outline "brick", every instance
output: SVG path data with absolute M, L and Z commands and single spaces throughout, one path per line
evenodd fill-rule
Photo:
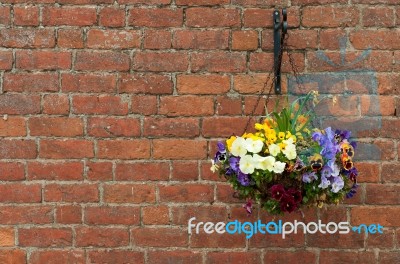
M 169 179 L 170 171 L 169 163 L 165 162 L 140 162 L 136 163 L 118 163 L 116 167 L 115 176 L 115 180 L 126 181 L 154 181 L 167 180 Z
M 63 94 L 45 94 L 43 98 L 43 112 L 44 114 L 48 114 L 65 115 L 69 113 L 69 99 L 67 95 Z
M 245 54 L 237 52 L 228 52 L 217 51 L 213 52 L 201 52 L 192 54 L 191 58 L 192 66 L 191 68 L 192 72 L 199 72 L 203 71 L 212 72 L 225 72 L 232 73 L 245 72 L 246 68 L 246 58 Z
M 9 25 L 11 20 L 11 17 L 10 6 L 1 6 L 0 9 L 0 25 Z
M 381 96 L 367 95 L 363 95 L 365 96 L 361 96 L 361 114 L 365 116 L 378 116 L 380 115 L 385 116 L 393 116 L 395 112 L 396 106 L 395 98 L 392 96 Z
M 400 169 L 400 165 L 398 164 L 384 164 L 383 163 L 381 172 L 382 171 L 381 175 L 383 182 L 393 182 L 395 183 L 400 182 L 400 175 L 399 171 Z
M 81 247 L 104 247 L 108 248 L 126 246 L 129 244 L 129 234 L 127 229 L 125 228 L 91 227 L 80 227 L 76 229 L 76 246 Z
M 175 180 L 182 181 L 194 181 L 198 179 L 198 169 L 197 171 L 198 166 L 198 162 L 196 161 L 173 161 L 172 164 L 172 168 L 171 179 L 177 181 Z
M 67 137 L 74 137 L 83 135 L 83 121 L 81 118 L 77 118 L 67 117 L 69 118 L 61 117 L 50 118 L 42 117 L 33 117 L 29 119 L 29 125 L 30 135 L 35 136 L 44 136 Z
M 105 7 L 100 10 L 99 17 L 99 23 L 101 26 L 110 27 L 123 27 L 125 24 L 125 11 L 126 10 L 117 8 L 109 7 Z
M 230 88 L 230 77 L 226 75 L 177 75 L 177 89 L 179 94 L 224 94 L 228 92 Z
M 186 11 L 186 25 L 190 27 L 240 27 L 240 9 L 224 8 L 225 9 L 219 8 L 213 9 L 211 8 L 195 7 L 193 8 L 188 8 Z
M 172 35 L 170 31 L 166 30 L 159 30 L 149 29 L 145 31 L 144 36 L 144 48 L 147 49 L 156 49 L 154 50 L 163 49 L 169 49 L 172 47 L 171 38 L 172 40 Z
M 214 189 L 212 185 L 196 184 L 186 184 L 184 185 L 177 185 L 159 186 L 159 193 L 161 202 L 183 202 L 181 203 L 190 202 L 212 202 L 214 199 Z
M 31 184 L 27 185 L 18 183 L 13 183 L 11 184 L 4 184 L 0 185 L 0 189 L 3 194 L 0 198 L 1 203 L 36 203 L 41 202 L 41 185 L 37 184 Z
M 311 263 L 315 263 L 316 259 L 316 256 L 314 252 L 310 251 L 304 251 L 302 250 L 290 252 L 291 251 L 278 251 L 268 250 L 267 252 L 266 250 L 264 257 L 264 261 L 267 263 L 279 263 L 283 261 L 287 261 L 290 263 L 295 263 L 301 260 L 301 262 Z
M 148 247 L 186 247 L 188 244 L 188 236 L 186 230 L 183 230 L 175 228 L 148 228 L 133 228 L 131 231 L 131 237 L 133 237 L 133 243 L 135 246 Z
M 379 263 L 382 264 L 386 264 L 395 263 L 399 261 L 400 260 L 400 256 L 399 252 L 393 251 L 395 252 L 380 252 L 379 257 Z
M 166 5 L 171 3 L 171 0 L 118 0 L 119 4 L 134 4 L 151 5 Z
M 358 181 L 361 182 L 373 182 L 375 183 L 379 181 L 380 171 L 380 165 L 376 163 L 360 162 L 356 162 L 356 167 L 359 173 Z
M 138 225 L 140 222 L 140 207 L 117 206 L 119 207 L 112 206 L 114 207 L 104 206 L 97 206 L 95 207 L 86 207 L 85 212 L 85 218 L 84 222 L 90 225 L 113 225 L 111 224 L 119 225 L 117 224 L 124 225 Z
M 112 4 L 113 2 L 113 0 L 58 0 L 56 1 L 60 4 L 71 4 L 75 5 L 98 4 Z
M 57 159 L 75 159 L 90 158 L 94 157 L 93 149 L 94 145 L 92 141 L 86 140 L 75 140 L 71 139 L 67 140 L 60 140 L 44 139 L 40 141 L 40 152 L 39 156 L 42 158 Z
M 271 72 L 274 58 L 272 53 L 252 53 L 250 56 L 250 61 L 249 68 L 251 71 L 255 71 L 260 72 L 258 71 L 266 72 L 264 71 Z M 292 53 L 291 56 L 295 66 L 297 67 L 297 71 L 302 72 L 305 68 L 305 58 L 304 54 L 300 53 Z M 282 58 L 282 72 L 287 72 L 288 73 L 293 71 L 288 55 L 284 54 Z
M 113 176 L 113 164 L 110 162 L 89 162 L 86 164 L 87 172 L 87 178 L 90 180 L 95 181 L 99 180 L 100 181 L 107 181 L 112 180 Z
M 4 206 L 4 205 L 0 207 L 0 223 L 9 225 L 22 224 L 47 224 L 53 222 L 53 210 L 51 206 L 30 205 L 28 206 L 14 206 L 16 205 Z
M 30 180 L 83 180 L 83 164 L 80 162 L 67 162 L 63 161 L 63 162 L 52 163 L 36 162 L 29 162 L 27 168 L 27 178 Z
M 205 6 L 218 5 L 228 4 L 231 2 L 228 0 L 177 0 L 176 3 L 177 5 L 192 6 L 207 5 Z
M 121 52 L 111 51 L 90 52 L 86 51 L 79 51 L 76 56 L 75 69 L 78 70 L 97 71 L 95 70 L 108 71 L 128 71 L 130 67 L 130 60 L 129 55 Z
M 88 254 L 88 263 L 101 263 L 103 262 L 108 263 L 141 264 L 145 263 L 144 260 L 144 253 L 142 252 L 137 252 L 129 250 L 104 250 L 100 251 L 89 251 Z
M 24 250 L 18 249 L 1 249 L 0 252 L 0 260 L 1 258 L 4 263 L 26 263 L 26 253 Z
M 120 93 L 139 94 L 152 94 L 156 95 L 165 94 L 172 94 L 173 90 L 173 83 L 170 76 L 165 75 L 153 74 L 120 74 L 120 76 L 118 84 L 118 88 Z
M 2 172 L 0 175 L 0 180 L 3 181 L 17 181 L 24 180 L 25 178 L 25 167 L 23 163 L 17 162 L 0 162 L 0 169 Z
M 358 9 L 353 8 L 349 7 L 339 7 L 321 6 L 303 7 L 302 20 L 302 25 L 305 27 L 349 27 L 358 25 L 359 21 L 360 14 Z
M 394 247 L 394 230 L 385 230 L 384 229 L 383 234 L 375 235 L 368 235 L 368 238 L 366 239 L 368 248 L 372 248 L 389 249 Z
M 196 140 L 176 139 L 160 139 L 153 141 L 153 157 L 156 159 L 173 159 L 171 160 L 180 159 L 186 160 L 193 159 L 202 159 L 206 158 L 206 154 L 207 142 L 203 141 Z M 185 151 L 182 152 L 183 148 Z
M 72 57 L 70 52 L 41 51 L 16 51 L 16 68 L 20 69 L 31 70 L 39 69 L 48 70 L 71 69 Z
M 4 91 L 15 92 L 54 92 L 59 90 L 58 74 L 54 73 L 4 73 L 3 89 Z
M 190 248 L 225 248 L 244 249 L 246 245 L 246 240 L 244 234 L 239 235 L 237 234 L 232 235 L 227 233 L 221 234 L 216 233 L 208 234 L 204 232 L 200 232 L 199 234 L 192 234 L 190 241 Z
M 309 71 L 314 72 L 326 72 L 342 70 L 362 69 L 366 69 L 378 71 L 391 71 L 393 67 L 392 61 L 393 59 L 392 52 L 386 51 L 372 51 L 370 55 L 363 60 L 360 60 L 357 62 L 348 66 L 334 66 L 329 64 L 324 61 L 319 59 L 315 52 L 308 52 L 307 55 L 308 65 L 307 67 Z M 325 55 L 332 61 L 336 64 L 340 65 L 340 52 L 325 52 Z M 347 52 L 346 55 L 347 57 L 347 61 L 352 62 L 356 60 L 356 58 L 360 56 L 362 52 Z
M 270 8 L 266 9 L 262 8 L 246 8 L 243 13 L 243 23 L 245 27 L 256 28 L 266 28 L 264 27 L 273 28 L 273 21 L 272 17 L 274 10 Z M 287 10 L 288 14 L 288 25 L 295 28 L 300 26 L 300 9 L 293 6 Z M 247 1 L 245 0 L 234 0 L 237 1 Z M 265 18 L 271 17 L 271 19 L 267 19 Z M 276 4 L 274 2 L 272 5 Z M 253 1 L 259 1 L 255 0 Z
M 331 99 L 322 99 L 320 103 L 315 107 L 315 111 L 318 115 L 325 116 L 359 116 L 360 114 L 358 107 L 360 104 L 360 98 L 357 96 L 336 96 L 337 101 L 334 105 Z
M 368 184 L 366 188 L 366 204 L 393 205 L 398 204 L 400 199 L 398 196 L 399 188 L 398 186 L 394 186 L 377 184 Z
M 374 252 L 370 252 L 362 251 L 359 252 L 355 251 L 351 252 L 339 251 L 321 251 L 320 254 L 320 262 L 326 264 L 340 263 L 348 261 L 350 258 L 356 263 L 362 263 L 369 264 L 376 263 L 375 259 Z
M 37 154 L 36 146 L 35 141 L 31 140 L 9 140 L 3 139 L 1 140 L 0 149 L 0 158 L 3 159 L 32 159 L 36 158 Z
M 42 21 L 43 25 L 48 26 L 58 26 L 62 25 L 75 26 L 89 26 L 97 24 L 96 10 L 95 8 L 77 7 L 44 7 L 42 16 L 43 16 Z
M 352 232 L 348 234 L 333 234 L 335 235 L 318 233 L 311 235 L 307 236 L 307 246 L 323 248 L 329 248 L 358 249 L 364 247 L 364 240 L 365 234 L 359 234 L 355 232 Z
M 350 40 L 353 46 L 358 49 L 366 49 L 370 48 L 375 49 L 399 49 L 400 45 L 395 40 L 400 37 L 400 30 L 391 30 L 387 29 L 373 30 L 361 30 L 355 31 L 350 34 Z
M 290 48 L 295 49 L 316 49 L 318 46 L 318 32 L 314 30 L 293 30 L 290 35 L 288 39 L 287 44 Z M 273 38 L 273 37 L 269 39 L 272 44 Z M 320 40 L 322 41 L 321 37 Z
M 187 225 L 190 218 L 194 217 L 196 218 L 195 222 L 219 222 L 228 220 L 228 214 L 226 208 L 223 206 L 214 205 L 212 206 L 194 206 L 188 205 L 186 206 L 176 206 L 171 208 L 172 216 L 172 223 L 178 225 Z M 194 232 L 194 230 L 191 231 Z
M 14 7 L 14 23 L 15 25 L 24 26 L 38 26 L 39 24 L 39 8 L 35 6 L 25 6 L 23 7 Z
M 81 184 L 49 184 L 45 186 L 44 191 L 44 200 L 50 202 L 76 202 L 80 203 L 95 202 L 99 202 L 99 192 L 97 184 L 85 184 L 79 183 Z
M 0 51 L 0 70 L 10 70 L 12 69 L 13 57 L 12 52 L 10 51 Z
M 271 84 L 272 80 L 268 80 L 268 82 L 265 87 L 265 88 L 263 88 L 268 78 L 268 75 L 259 73 L 260 74 L 247 74 L 235 75 L 234 78 L 234 90 L 241 94 L 258 94 L 264 89 L 264 94 L 268 93 L 269 88 Z
M 57 46 L 61 48 L 68 48 L 79 49 L 84 47 L 84 43 L 82 30 L 78 29 L 73 29 L 63 28 L 58 30 L 57 41 Z
M 140 31 L 132 30 L 106 30 L 90 29 L 87 34 L 87 47 L 97 49 L 129 49 L 136 48 L 140 47 L 141 38 Z
M 204 118 L 202 125 L 202 135 L 207 138 L 208 137 L 229 137 L 233 135 L 241 135 L 246 126 L 248 121 L 248 117 L 212 117 L 208 118 Z
M 122 115 L 126 115 L 128 112 L 128 103 L 119 96 L 109 95 L 100 95 L 96 96 L 90 95 L 77 95 L 73 96 L 72 103 L 73 112 L 77 114 L 95 114 Z
M 256 31 L 251 30 L 248 30 L 244 31 L 233 31 L 232 34 L 232 49 L 235 50 L 256 50 L 258 47 L 259 42 L 258 37 L 258 32 Z
M 72 246 L 72 230 L 69 228 L 18 228 L 18 235 L 19 245 L 23 247 L 61 247 Z
M 341 29 L 333 28 L 335 29 L 324 29 L 320 31 L 320 34 L 319 41 L 320 42 L 319 46 L 321 49 L 340 50 L 340 41 L 337 40 L 339 40 L 347 37 L 347 34 L 345 30 Z
M 157 118 L 145 117 L 144 122 L 143 135 L 147 137 L 166 137 L 193 138 L 199 135 L 199 120 L 192 118 Z
M 393 8 L 385 7 L 367 7 L 362 10 L 362 23 L 364 27 L 391 27 L 395 25 L 395 13 Z
M 147 140 L 103 140 L 98 142 L 97 149 L 98 147 L 97 156 L 98 158 L 107 159 L 145 159 L 150 158 L 150 142 Z
M 78 224 L 82 223 L 82 209 L 80 205 L 62 205 L 56 207 L 56 213 L 55 215 L 56 223 L 65 224 Z
M 297 5 L 320 4 L 340 4 L 346 4 L 347 2 L 347 0 L 293 0 L 292 4 Z
M 5 120 L 6 119 L 0 119 L 0 136 L 6 137 L 21 136 L 26 136 L 26 123 L 24 118 L 18 117 L 9 117 Z
M 363 206 L 353 207 L 351 210 L 351 225 L 355 225 L 366 224 L 366 225 L 373 224 L 379 224 L 385 227 L 390 227 L 394 226 L 397 227 L 399 222 L 400 216 L 400 209 L 396 207 L 381 206 L 377 207 Z
M 141 184 L 114 184 L 110 185 L 103 185 L 104 193 L 104 202 L 111 203 L 154 203 L 156 198 L 155 187 L 148 184 L 145 185 Z
M 400 132 L 398 128 L 399 128 L 400 124 L 400 120 L 398 119 L 389 120 L 385 119 L 386 120 L 382 120 L 382 131 L 381 136 L 385 138 L 391 138 L 395 139 L 400 137 Z M 394 113 L 394 111 L 391 112 Z
M 178 9 L 161 8 L 155 9 L 133 8 L 129 10 L 129 14 L 128 23 L 130 26 L 149 27 L 159 28 L 166 27 L 178 27 L 182 26 L 183 22 L 183 10 L 178 8 Z
M 244 201 L 242 200 L 237 199 L 239 198 L 234 197 L 234 191 L 230 185 L 219 184 L 218 186 L 217 184 L 216 193 L 217 201 L 223 202 L 226 203 L 244 203 Z
M 40 95 L 12 94 L 0 94 L 0 114 L 14 114 L 18 115 L 18 114 L 22 115 L 27 114 L 36 114 L 40 112 Z
M 239 97 L 222 96 L 218 96 L 216 99 L 216 114 L 219 115 L 240 115 L 242 112 L 242 105 L 241 98 Z
M 174 37 L 172 42 L 172 46 L 177 49 L 196 49 L 203 50 L 226 49 L 229 47 L 229 30 L 208 30 L 204 31 L 196 30 L 178 30 L 174 32 Z
M 4 227 L 0 228 L 0 246 L 3 247 L 7 247 L 11 246 L 11 247 L 15 245 L 15 232 L 13 227 Z
M 62 75 L 62 92 L 83 92 L 92 93 L 90 92 L 99 93 L 111 93 L 115 92 L 116 88 L 116 76 L 113 74 L 74 74 L 66 73 Z
M 158 100 L 156 96 L 150 96 L 146 95 L 142 96 L 138 95 L 136 96 L 132 96 L 132 101 L 131 99 L 132 104 L 131 109 L 132 107 L 131 112 L 135 114 L 148 115 L 152 115 L 157 113 L 157 108 Z
M 88 119 L 87 127 L 87 131 L 88 135 L 96 137 L 138 137 L 141 133 L 140 128 L 141 130 L 140 120 L 136 118 L 121 118 L 123 119 L 117 118 L 107 117 L 105 118 L 93 117 Z
M 261 264 L 262 263 L 260 258 L 261 254 L 258 252 L 210 252 L 207 254 L 206 263 L 209 264 L 215 264 L 223 262 L 242 264 L 251 263 L 257 264 L 257 263 Z
M 149 206 L 143 207 L 142 212 L 143 212 L 142 219 L 144 225 L 156 225 L 169 224 L 169 210 L 167 206 L 163 206 L 159 205 L 161 206 Z
M 202 180 L 219 181 L 223 181 L 224 179 L 225 178 L 221 177 L 216 173 L 213 173 L 211 170 L 211 161 L 203 161 L 200 165 L 200 177 Z
M 170 53 L 163 52 L 163 53 L 148 52 L 142 53 L 138 53 L 134 56 L 133 61 L 133 69 L 137 71 L 154 72 L 183 72 L 187 70 L 189 65 L 189 58 L 187 53 L 178 52 Z M 175 63 L 170 63 L 173 61 Z
M 33 251 L 30 256 L 29 259 L 29 263 L 32 264 L 38 264 L 45 263 L 49 264 L 66 263 L 84 263 L 85 261 L 85 254 L 83 250 L 48 250 L 44 251 Z
M 173 263 L 179 263 L 180 260 L 183 263 L 201 263 L 202 261 L 202 256 L 200 252 L 179 250 L 169 251 L 159 250 L 161 251 L 153 251 L 149 252 L 148 257 L 150 262 L 154 264 Z
M 188 96 L 167 96 L 161 97 L 160 103 L 159 114 L 170 116 L 202 116 L 213 115 L 214 111 L 214 105 L 213 98 L 209 97 L 199 97 L 187 95 Z
M 0 30 L 0 45 L 5 48 L 51 48 L 55 46 L 55 33 L 53 29 L 42 29 L 20 28 L 16 29 L 16 28 L 4 28 Z
M 389 95 L 391 96 L 400 94 L 400 89 L 394 84 L 398 82 L 396 81 L 400 81 L 400 75 L 398 74 L 379 74 L 377 75 L 378 83 L 378 93 L 384 95 Z

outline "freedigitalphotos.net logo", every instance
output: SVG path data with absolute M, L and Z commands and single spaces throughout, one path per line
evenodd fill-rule
M 368 225 L 364 224 L 357 226 L 351 228 L 349 222 L 341 222 L 337 223 L 333 222 L 326 223 L 322 223 L 322 221 L 305 223 L 300 221 L 295 220 L 294 222 L 284 222 L 281 220 L 264 223 L 260 220 L 253 222 L 241 222 L 237 220 L 228 222 L 229 223 L 221 222 L 214 223 L 212 222 L 199 222 L 195 223 L 196 218 L 194 216 L 188 220 L 188 233 L 191 234 L 193 233 L 198 234 L 202 232 L 209 234 L 215 233 L 222 234 L 226 233 L 231 234 L 245 234 L 247 239 L 249 239 L 254 235 L 258 233 L 261 234 L 270 234 L 275 235 L 280 234 L 284 240 L 287 235 L 302 232 L 305 234 L 314 234 L 318 232 L 324 234 L 347 234 L 351 232 L 374 234 L 378 233 L 382 235 L 384 226 L 378 224 L 372 224 Z

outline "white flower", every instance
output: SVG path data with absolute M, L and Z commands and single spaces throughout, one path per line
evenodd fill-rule
M 344 186 L 344 182 L 341 177 L 337 177 L 335 181 L 331 184 L 332 189 L 331 189 L 333 193 L 336 193 L 340 191 Z
M 246 147 L 247 151 L 254 153 L 259 153 L 262 149 L 264 144 L 263 143 L 261 140 L 254 140 L 250 138 L 247 138 L 246 141 Z
M 241 171 L 246 174 L 251 174 L 254 172 L 256 163 L 254 159 L 251 155 L 243 155 L 245 156 L 241 157 L 239 164 L 240 171 Z
M 297 157 L 296 148 L 294 144 L 291 144 L 287 145 L 283 151 L 282 151 L 289 160 L 292 160 L 296 158 Z
M 233 155 L 239 157 L 241 157 L 247 154 L 246 146 L 246 142 L 245 139 L 241 137 L 237 137 L 232 144 L 231 149 L 232 156 Z
M 272 144 L 268 146 L 269 152 L 271 155 L 275 157 L 276 156 L 280 153 L 280 148 L 279 146 L 275 144 Z
M 266 156 L 268 157 L 261 157 L 259 160 L 258 164 L 257 164 L 259 169 L 271 171 L 273 170 L 273 167 L 275 162 L 275 158 L 271 156 Z
M 285 168 L 286 164 L 286 163 L 278 161 L 276 161 L 273 166 L 273 170 L 275 173 L 279 173 L 278 174 L 283 172 Z
M 217 164 L 216 165 L 213 159 L 211 159 L 211 160 L 212 165 L 210 169 L 214 174 L 219 168 Z
M 290 139 L 285 140 L 281 141 L 286 145 L 292 145 L 294 142 L 292 137 L 288 138 Z

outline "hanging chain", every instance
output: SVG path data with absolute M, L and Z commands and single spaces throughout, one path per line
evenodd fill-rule
M 264 92 L 268 85 L 268 83 L 271 79 L 271 75 L 273 74 L 274 76 L 272 79 L 266 99 L 264 106 L 268 107 L 269 100 L 277 78 L 276 73 L 276 67 L 275 62 L 274 60 L 273 66 L 267 77 L 266 81 L 265 81 L 261 90 L 258 96 L 255 104 L 252 110 L 248 119 L 244 130 L 242 134 L 244 134 L 247 130 L 252 118 L 255 116 L 255 113 L 263 95 L 264 95 Z M 282 63 L 283 51 L 286 50 L 286 51 L 289 56 L 289 61 L 290 61 L 292 57 L 290 53 L 287 48 L 286 44 L 289 37 L 289 36 L 290 35 L 286 34 L 285 35 L 281 35 L 281 49 L 279 53 L 278 62 L 277 60 L 277 65 L 280 65 Z M 292 68 L 297 67 L 296 66 L 293 60 L 291 63 Z M 297 72 L 297 68 L 296 68 L 296 72 Z

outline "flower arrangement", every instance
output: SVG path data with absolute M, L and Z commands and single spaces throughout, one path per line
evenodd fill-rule
M 358 172 L 352 161 L 355 153 L 356 143 L 350 140 L 350 131 L 333 130 L 329 127 L 322 130 L 312 127 L 311 122 L 315 115 L 313 110 L 307 110 L 307 106 L 312 100 L 314 107 L 318 97 L 318 92 L 312 92 L 297 99 L 286 108 L 268 114 L 261 123 L 255 123 L 255 133 L 245 133 L 241 136 L 232 136 L 224 142 L 218 142 L 218 149 L 212 162 L 211 170 L 218 173 L 226 178 L 236 192 L 239 198 L 246 199 L 246 203 L 243 207 L 251 214 L 253 201 L 260 203 L 263 208 L 273 215 L 288 213 L 298 210 L 304 207 L 316 206 L 321 207 L 325 204 L 339 204 L 345 197 L 350 198 L 356 193 Z

